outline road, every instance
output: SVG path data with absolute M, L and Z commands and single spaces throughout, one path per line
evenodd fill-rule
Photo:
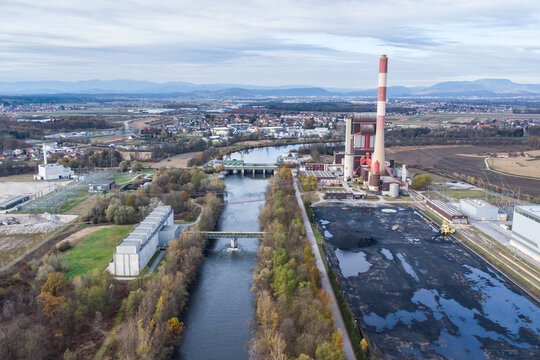
M 331 296 L 332 300 L 330 303 L 330 307 L 333 314 L 333 319 L 335 330 L 341 329 L 343 339 L 344 349 L 343 349 L 346 359 L 350 360 L 354 360 L 356 359 L 350 338 L 332 287 L 322 258 L 319 250 L 315 236 L 311 227 L 310 221 L 308 217 L 298 189 L 296 181 L 293 181 L 297 202 L 301 209 L 301 213 L 307 237 L 308 237 L 312 250 L 316 258 L 316 264 L 322 276 L 322 285 L 324 290 Z

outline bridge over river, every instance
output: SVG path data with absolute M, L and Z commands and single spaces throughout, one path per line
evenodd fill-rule
M 231 240 L 231 248 L 237 248 L 238 245 L 237 240 L 239 238 L 255 238 L 260 239 L 264 237 L 265 232 L 240 232 L 222 231 L 224 232 L 218 231 L 207 231 L 205 232 L 188 232 L 191 233 L 200 233 L 204 235 L 209 239 L 230 238 Z
M 242 176 L 247 172 L 251 172 L 254 177 L 256 172 L 260 172 L 265 176 L 267 172 L 273 173 L 280 168 L 276 164 L 253 163 L 246 163 L 242 160 L 225 160 L 222 164 L 225 171 L 230 172 L 234 174 L 241 173 Z

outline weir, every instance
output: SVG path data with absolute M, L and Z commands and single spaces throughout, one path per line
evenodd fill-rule
M 253 238 L 260 239 L 264 237 L 265 232 L 242 232 L 220 231 L 209 231 L 205 232 L 197 232 L 201 233 L 207 237 L 207 239 L 212 239 L 231 238 L 231 248 L 237 248 L 238 244 L 237 243 L 237 238 Z M 190 233 L 196 233 L 194 232 L 187 232 Z

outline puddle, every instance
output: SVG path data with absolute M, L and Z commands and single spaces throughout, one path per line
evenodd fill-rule
M 338 258 L 343 276 L 347 277 L 356 276 L 360 273 L 364 273 L 370 270 L 371 264 L 366 259 L 366 253 L 362 252 L 353 252 L 345 250 L 336 249 L 335 253 Z
M 427 320 L 427 318 L 423 312 L 418 310 L 414 312 L 409 312 L 405 310 L 399 310 L 396 312 L 387 314 L 384 318 L 380 316 L 373 312 L 363 317 L 364 322 L 369 325 L 376 327 L 376 331 L 379 332 L 385 329 L 391 329 L 400 322 L 409 325 L 414 321 L 422 322 Z
M 392 252 L 390 250 L 383 248 L 381 248 L 381 253 L 385 256 L 387 260 L 393 260 L 394 258 Z
M 395 255 L 397 256 L 406 272 L 417 281 L 419 281 L 418 275 L 416 273 L 413 269 L 411 265 L 406 261 L 403 255 L 404 254 L 398 253 Z

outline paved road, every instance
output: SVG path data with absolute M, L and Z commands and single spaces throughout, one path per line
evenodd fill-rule
M 318 247 L 317 242 L 310 223 L 297 186 L 296 181 L 293 181 L 296 197 L 301 210 L 302 218 L 308 239 L 309 239 L 312 250 L 315 255 L 317 266 L 322 276 L 322 285 L 325 291 L 331 296 L 332 300 L 330 303 L 330 307 L 332 311 L 335 330 L 341 329 L 343 335 L 344 353 L 347 360 L 354 360 L 356 359 L 350 338 L 338 304 L 336 298 L 336 297 L 330 282 Z

